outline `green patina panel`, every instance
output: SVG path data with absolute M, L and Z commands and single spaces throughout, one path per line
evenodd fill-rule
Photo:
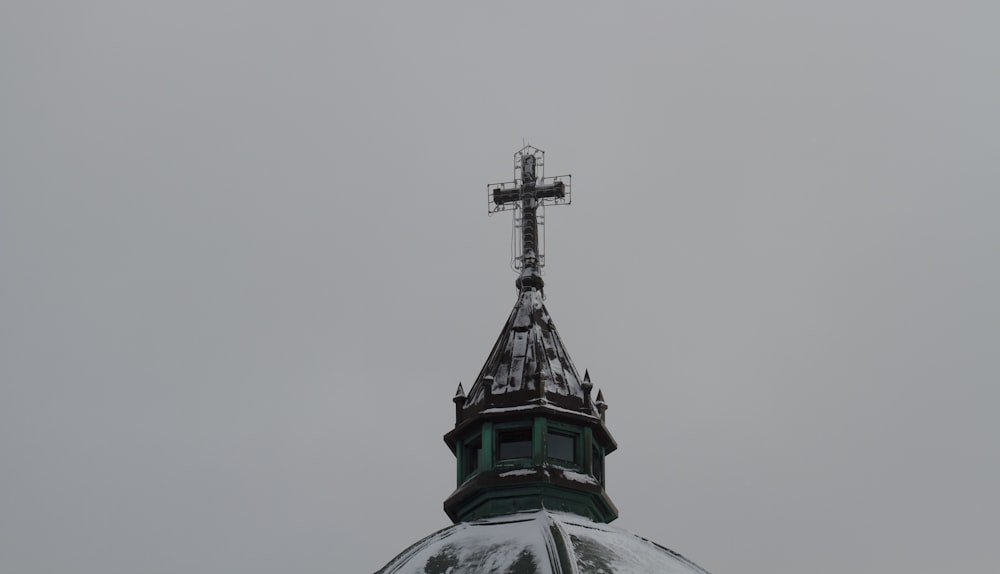
M 545 459 L 545 447 L 544 440 L 547 430 L 547 420 L 543 417 L 536 417 L 533 422 L 533 452 L 532 461 L 535 466 L 541 465 Z
M 484 471 L 491 470 L 493 466 L 495 442 L 492 422 L 487 421 L 483 423 L 481 432 L 482 438 L 482 447 L 480 459 L 480 468 Z

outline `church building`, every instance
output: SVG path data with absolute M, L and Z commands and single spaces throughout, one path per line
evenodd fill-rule
M 545 259 L 539 237 L 538 207 L 570 203 L 570 176 L 544 177 L 544 152 L 528 145 L 515 154 L 515 181 L 488 186 L 491 211 L 513 211 L 518 232 L 517 301 L 483 367 L 466 394 L 461 383 L 454 396 L 455 425 L 443 438 L 456 457 L 456 489 L 444 502 L 444 510 L 454 525 L 421 539 L 387 564 L 377 574 L 597 574 L 708 573 L 680 554 L 634 534 L 609 525 L 619 513 L 605 489 L 606 459 L 618 446 L 605 424 L 607 406 L 600 391 L 595 396 L 589 374 L 579 375 L 544 304 L 541 269 Z

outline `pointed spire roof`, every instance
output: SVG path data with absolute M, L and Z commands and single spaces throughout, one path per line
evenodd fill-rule
M 511 407 L 528 404 L 551 403 L 578 412 L 585 403 L 585 397 L 583 380 L 573 363 L 543 302 L 541 291 L 531 287 L 523 287 L 519 292 L 517 301 L 467 398 L 465 405 L 467 410 L 480 411 L 485 409 Z

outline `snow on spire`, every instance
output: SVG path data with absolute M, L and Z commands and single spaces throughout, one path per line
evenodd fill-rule
M 589 369 L 585 369 L 585 374 L 581 385 L 584 395 L 584 401 L 583 410 L 589 413 L 593 413 L 593 405 L 591 397 L 591 393 L 593 388 L 593 384 L 590 379 Z
M 595 405 L 599 411 L 601 420 L 604 421 L 606 417 L 605 413 L 608 408 L 607 404 L 605 401 L 602 390 L 599 390 L 596 398 Z

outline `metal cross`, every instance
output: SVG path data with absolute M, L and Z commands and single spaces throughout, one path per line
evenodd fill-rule
M 520 223 L 521 254 L 515 258 L 515 266 L 520 268 L 521 272 L 516 284 L 519 289 L 532 287 L 540 290 L 544 285 L 540 272 L 545 260 L 539 240 L 539 225 L 543 224 L 536 215 L 538 206 L 567 204 L 571 202 L 571 175 L 544 178 L 544 151 L 529 145 L 515 153 L 515 181 L 488 185 L 491 213 L 515 209 L 515 224 Z

